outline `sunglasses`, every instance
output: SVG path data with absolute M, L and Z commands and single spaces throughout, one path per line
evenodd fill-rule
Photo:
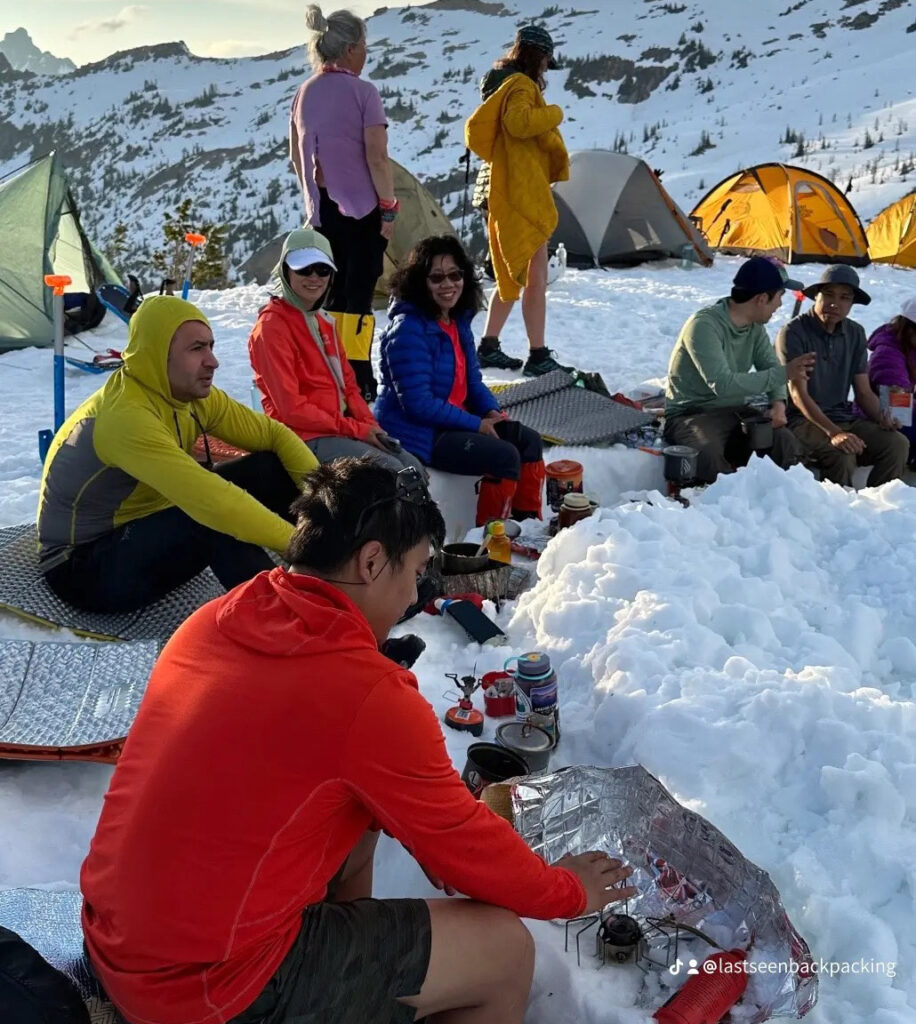
M 380 499 L 367 505 L 361 511 L 354 527 L 354 543 L 357 548 L 363 543 L 363 537 L 372 514 L 378 508 L 384 505 L 404 501 L 420 507 L 434 503 L 422 474 L 414 467 L 407 467 L 397 472 L 394 495 Z
M 443 283 L 446 280 L 453 283 L 457 283 L 463 280 L 464 276 L 464 272 L 460 270 L 455 270 L 447 272 L 432 272 L 427 275 L 427 279 L 431 284 L 436 285 Z
M 332 266 L 322 263 L 316 263 L 300 269 L 295 269 L 287 265 L 288 269 L 294 274 L 301 277 L 315 275 L 321 278 L 328 278 L 332 272 Z

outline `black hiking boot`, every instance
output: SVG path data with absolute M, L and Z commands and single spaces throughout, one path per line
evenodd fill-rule
M 505 369 L 514 371 L 522 368 L 523 361 L 508 355 L 501 350 L 499 339 L 494 337 L 483 337 L 477 351 L 478 358 L 481 368 Z
M 553 350 L 545 348 L 531 350 L 528 358 L 524 365 L 523 375 L 529 377 L 538 377 L 556 370 L 561 370 L 567 373 L 573 373 L 574 367 L 566 366 L 557 362 L 553 354 Z
M 411 634 L 396 638 L 388 638 L 380 647 L 380 652 L 385 656 L 403 668 L 410 669 L 426 648 L 426 644 L 419 636 Z

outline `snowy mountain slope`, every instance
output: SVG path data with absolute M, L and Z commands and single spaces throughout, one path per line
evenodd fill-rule
M 439 0 L 424 7 L 385 10 L 369 19 L 370 60 L 365 73 L 382 91 L 390 120 L 391 154 L 427 182 L 457 222 L 463 204 L 463 121 L 476 104 L 478 77 L 509 44 L 519 23 L 539 19 L 554 34 L 564 66 L 549 76 L 547 99 L 565 107 L 564 135 L 570 148 L 624 147 L 661 169 L 673 197 L 688 209 L 719 179 L 741 166 L 770 159 L 799 162 L 853 187 L 851 197 L 864 221 L 912 187 L 916 157 L 916 83 L 911 60 L 916 20 L 908 0 L 762 0 L 752 5 L 720 0 L 685 2 L 594 0 L 586 10 L 519 2 L 513 5 L 472 0 Z M 203 60 L 176 43 L 123 52 L 59 77 L 26 79 L 0 70 L 0 174 L 56 147 L 65 154 L 90 233 L 104 245 L 118 221 L 129 224 L 139 266 L 161 242 L 162 214 L 190 196 L 198 219 L 229 223 L 234 267 L 276 233 L 294 226 L 302 215 L 298 188 L 286 157 L 288 103 L 307 70 L 303 46 L 255 58 Z
M 0 51 L 13 69 L 43 75 L 56 75 L 65 74 L 75 70 L 76 66 L 70 58 L 59 58 L 47 51 L 40 50 L 33 42 L 25 29 L 19 28 L 6 33 L 0 41 Z

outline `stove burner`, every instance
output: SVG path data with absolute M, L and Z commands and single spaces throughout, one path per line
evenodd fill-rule
M 642 938 L 642 931 L 637 921 L 628 915 L 615 913 L 609 915 L 601 921 L 597 931 L 596 944 L 596 953 L 605 963 L 609 960 L 619 963 L 625 963 L 635 958 Z

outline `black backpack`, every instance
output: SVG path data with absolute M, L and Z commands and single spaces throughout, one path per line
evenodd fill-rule
M 64 325 L 66 334 L 72 335 L 97 327 L 105 316 L 106 308 L 94 292 L 82 293 L 82 301 L 81 305 L 65 310 Z
M 37 951 L 13 931 L 0 926 L 0 1021 L 4 1024 L 91 1024 L 88 1011 L 73 983 L 63 974 L 50 965 Z

